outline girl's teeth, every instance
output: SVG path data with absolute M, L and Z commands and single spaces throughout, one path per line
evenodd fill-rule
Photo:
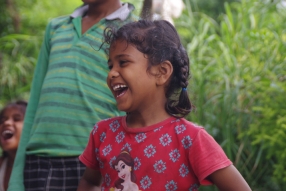
M 122 88 L 128 87 L 125 85 L 115 85 L 113 88 L 114 91 L 116 91 Z
M 14 134 L 14 132 L 10 130 L 6 130 L 2 132 L 2 138 L 3 136 L 5 140 L 10 139 Z
M 115 97 L 119 97 L 125 93 L 123 92 L 118 95 Z

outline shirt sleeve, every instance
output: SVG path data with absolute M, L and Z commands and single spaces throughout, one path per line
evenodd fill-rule
M 95 136 L 98 134 L 97 131 L 98 126 L 96 124 L 90 134 L 89 140 L 87 145 L 85 149 L 81 155 L 79 156 L 79 160 L 86 166 L 90 168 L 95 170 L 99 170 L 98 161 L 97 159 L 98 153 L 99 152 L 96 148 L 96 140 L 99 140 L 99 138 L 98 136 L 95 140 Z
M 36 66 L 34 73 L 31 91 L 30 93 L 30 97 L 27 108 L 24 121 L 23 129 L 18 147 L 17 152 L 12 171 L 9 183 L 8 191 L 25 191 L 24 184 L 24 170 L 26 154 L 26 147 L 29 141 L 30 135 L 34 120 L 39 101 L 42 85 L 47 71 L 49 59 L 50 47 L 50 40 L 51 24 L 49 23 L 46 28 L 44 40 L 42 45 Z
M 201 185 L 209 185 L 213 183 L 206 179 L 209 175 L 218 170 L 226 167 L 232 164 L 232 163 L 228 158 L 219 144 L 215 141 L 213 137 L 207 133 L 204 129 L 200 129 L 193 141 L 193 144 L 191 148 L 189 153 L 189 157 L 190 163 Z

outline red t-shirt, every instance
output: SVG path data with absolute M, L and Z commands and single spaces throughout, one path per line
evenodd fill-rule
M 197 191 L 200 184 L 205 185 L 212 184 L 206 178 L 215 171 L 226 167 L 232 164 L 216 141 L 201 127 L 194 124 L 184 119 L 179 119 L 171 117 L 157 124 L 151 126 L 140 128 L 128 128 L 126 124 L 126 117 L 117 117 L 101 121 L 95 125 L 86 148 L 79 159 L 88 167 L 100 171 L 103 178 L 102 190 L 165 190 L 169 191 L 182 190 Z

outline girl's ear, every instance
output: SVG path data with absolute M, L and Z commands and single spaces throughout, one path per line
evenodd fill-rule
M 156 79 L 157 77 L 156 84 L 160 86 L 160 85 L 164 85 L 169 82 L 169 80 L 173 72 L 173 67 L 170 61 L 167 60 L 163 62 L 158 65 L 157 68 L 158 69 Z

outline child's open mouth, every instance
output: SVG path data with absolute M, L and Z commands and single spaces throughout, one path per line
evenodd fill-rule
M 1 135 L 2 137 L 5 141 L 11 139 L 13 137 L 14 133 L 13 131 L 9 130 L 4 130 Z
M 122 85 L 117 85 L 113 86 L 113 90 L 115 93 L 116 98 L 121 96 L 127 91 L 128 87 L 125 85 L 120 84 Z

